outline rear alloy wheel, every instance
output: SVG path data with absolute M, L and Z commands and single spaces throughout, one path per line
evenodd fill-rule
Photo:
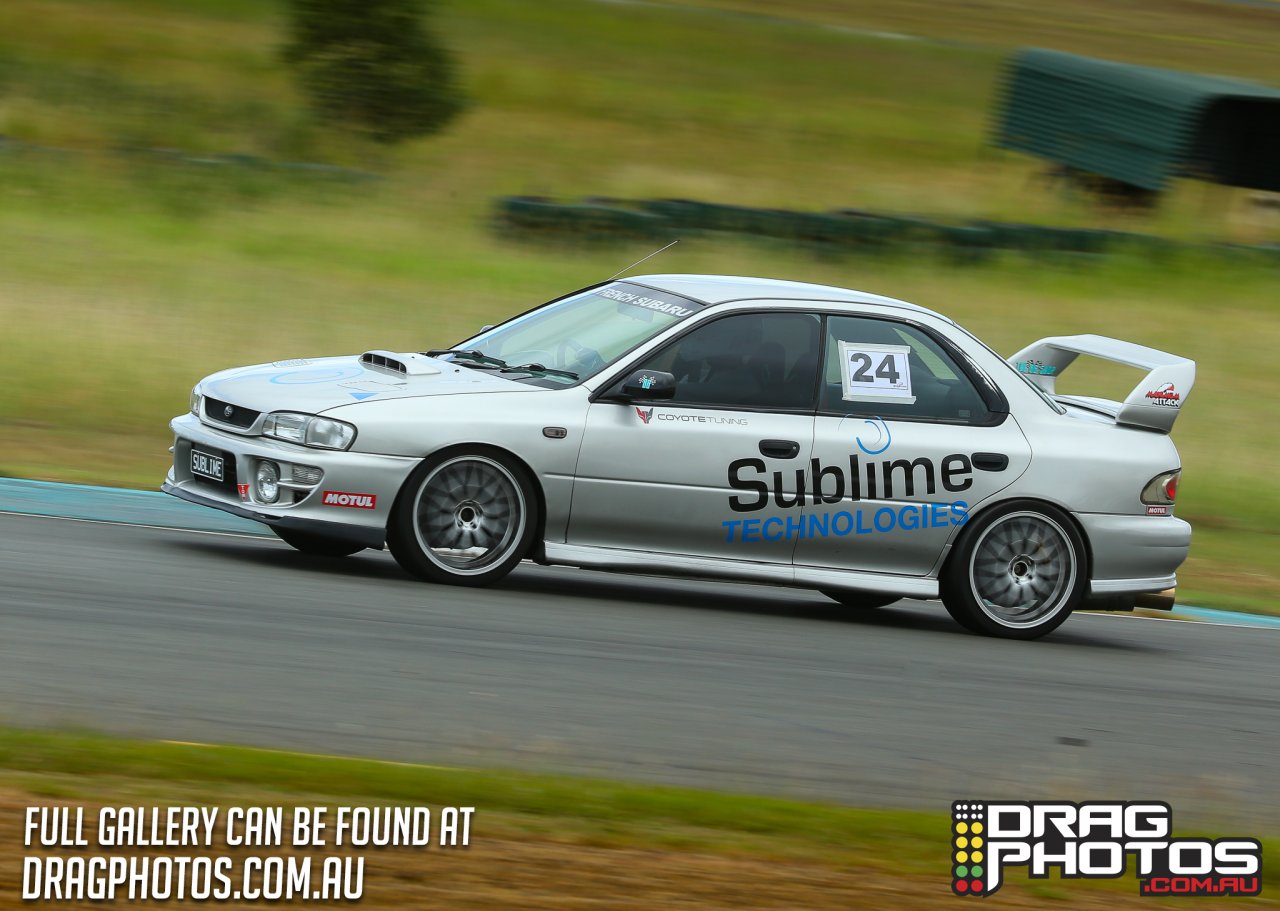
M 273 532 L 283 541 L 302 553 L 319 556 L 343 557 L 352 555 L 366 549 L 363 545 L 339 539 L 297 530 L 271 526 Z
M 855 591 L 833 589 L 821 591 L 827 597 L 845 606 L 861 610 L 868 610 L 880 608 L 894 603 L 901 599 L 896 596 L 887 596 Z
M 412 474 L 396 504 L 389 528 L 388 547 L 403 569 L 428 581 L 475 586 L 488 584 L 505 576 L 528 553 L 537 525 L 537 504 L 525 471 L 510 458 L 489 451 L 452 454 L 430 459 Z
M 1030 639 L 1041 637 L 1061 625 L 1083 598 L 1087 581 L 1084 540 L 1064 512 L 1045 503 L 1011 503 L 982 514 L 966 530 L 943 576 L 943 602 L 955 620 L 974 632 L 1005 638 Z

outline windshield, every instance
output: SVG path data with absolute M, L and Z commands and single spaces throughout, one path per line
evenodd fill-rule
M 623 282 L 616 282 L 576 294 L 525 313 L 437 355 L 468 367 L 500 372 L 512 379 L 552 387 L 571 386 L 607 368 L 626 353 L 697 311 L 702 305 L 684 297 Z

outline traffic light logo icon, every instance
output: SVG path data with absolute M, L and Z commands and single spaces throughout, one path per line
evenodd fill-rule
M 952 889 L 956 895 L 985 895 L 984 865 L 985 855 L 985 804 L 972 802 L 958 802 L 952 804 Z

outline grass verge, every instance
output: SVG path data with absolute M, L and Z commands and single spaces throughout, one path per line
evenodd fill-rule
M 375 908 L 430 899 L 432 907 L 461 908 L 523 896 L 522 907 L 582 908 L 586 890 L 599 907 L 678 907 L 694 900 L 702 907 L 833 907 L 915 908 L 949 900 L 949 820 L 944 813 L 863 809 L 563 776 L 433 767 L 222 746 L 130 741 L 89 734 L 0 728 L 0 801 L 15 810 L 25 804 L 156 805 L 184 803 L 274 806 L 404 804 L 477 807 L 470 851 L 461 854 L 379 851 L 370 877 L 384 884 L 371 892 L 364 905 Z M 1026 882 L 1014 875 L 1000 898 L 1001 907 L 1030 908 L 1051 897 L 1066 907 L 1148 907 L 1130 878 L 1109 882 Z M 5 813 L 0 856 L 20 851 L 17 813 Z M 1280 875 L 1263 865 L 1268 889 L 1280 883 Z M 661 870 L 676 871 L 684 880 L 667 880 Z M 9 905 L 0 878 L 0 908 Z M 1274 853 L 1280 843 L 1272 838 L 1263 849 Z

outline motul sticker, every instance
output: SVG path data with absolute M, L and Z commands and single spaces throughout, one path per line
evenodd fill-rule
M 245 483 L 236 484 L 241 501 L 248 501 L 249 497 L 249 484 Z
M 323 491 L 322 505 L 352 508 L 373 509 L 376 504 L 376 495 L 331 491 Z

